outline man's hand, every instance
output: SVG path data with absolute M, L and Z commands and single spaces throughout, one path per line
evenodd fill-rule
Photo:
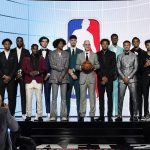
M 102 82 L 103 80 L 106 84 L 108 82 L 108 78 L 105 76 L 103 76 L 102 78 Z
M 58 80 L 58 82 L 60 82 L 61 83 L 63 79 L 61 76 L 60 76 Z
M 17 74 L 16 77 L 18 79 L 22 77 L 22 75 L 21 74 Z
M 34 71 L 32 71 L 28 74 L 30 74 L 30 76 L 34 77 Z
M 44 81 L 49 80 L 47 79 L 51 76 L 47 74 L 44 78 Z
M 78 79 L 76 75 L 74 74 L 72 74 L 71 77 L 75 80 L 77 80 Z
M 2 77 L 5 84 L 7 84 L 11 79 L 11 77 L 9 76 L 4 75 L 3 77 Z
M 150 66 L 150 60 L 148 59 L 147 59 L 145 64 L 144 67 L 146 67 Z
M 73 72 L 73 70 L 71 69 L 70 70 L 69 68 L 68 73 L 70 76 Z
M 123 80 L 125 84 L 128 84 L 129 78 L 128 77 L 124 77 Z
M 39 71 L 33 71 L 34 76 L 39 75 Z

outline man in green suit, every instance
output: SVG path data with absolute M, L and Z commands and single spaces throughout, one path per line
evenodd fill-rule
M 67 93 L 67 114 L 69 118 L 70 109 L 70 105 L 71 95 L 73 87 L 74 87 L 76 96 L 77 112 L 77 113 L 79 117 L 80 103 L 80 93 L 79 76 L 79 71 L 75 70 L 76 66 L 77 55 L 81 53 L 82 52 L 84 52 L 76 47 L 77 41 L 77 37 L 75 35 L 71 35 L 69 39 L 70 41 L 70 47 L 66 50 L 69 54 L 69 71 L 68 69 L 69 79 L 70 83 L 68 84 Z
M 118 114 L 118 79 L 116 79 L 113 83 L 113 116 L 119 115 Z M 116 57 L 123 52 L 123 48 L 119 47 L 118 44 L 118 35 L 116 34 L 112 34 L 111 37 L 112 44 L 109 48 L 110 50 L 116 53 Z

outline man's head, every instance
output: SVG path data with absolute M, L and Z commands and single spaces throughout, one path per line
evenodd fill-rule
M 35 55 L 38 53 L 38 45 L 36 44 L 32 44 L 31 46 L 32 54 Z
M 17 37 L 16 40 L 16 44 L 18 48 L 20 48 L 24 47 L 24 42 L 22 37 Z
M 39 41 L 40 45 L 44 48 L 48 48 L 47 47 L 49 43 L 49 39 L 46 37 L 44 36 L 40 38 Z
M 69 37 L 71 47 L 76 47 L 77 42 L 77 38 L 76 35 L 71 35 L 70 38 Z
M 140 43 L 140 39 L 138 37 L 134 37 L 132 40 L 132 44 L 134 47 L 135 48 L 139 48 Z
M 88 19 L 84 19 L 82 22 L 82 29 L 88 29 L 89 25 L 90 25 L 90 21 Z
M 107 50 L 110 44 L 110 41 L 107 39 L 102 39 L 100 43 L 102 47 L 102 50 Z
M 58 39 L 56 39 L 53 43 L 54 48 L 58 49 L 63 50 L 63 48 L 66 44 L 66 41 L 64 39 L 60 38 Z
M 85 50 L 86 51 L 90 51 L 91 49 L 91 45 L 89 40 L 85 40 L 83 44 L 83 46 Z
M 112 34 L 111 36 L 111 40 L 113 45 L 117 45 L 118 41 L 118 35 L 116 34 Z
M 8 39 L 4 39 L 2 42 L 2 44 L 5 50 L 10 50 L 11 44 L 12 46 L 12 41 L 11 40 L 7 38 Z
M 125 52 L 129 52 L 130 51 L 131 43 L 131 42 L 127 40 L 123 42 L 123 47 L 125 51 Z
M 149 51 L 150 53 L 150 40 L 146 40 L 145 42 L 145 46 L 148 52 Z

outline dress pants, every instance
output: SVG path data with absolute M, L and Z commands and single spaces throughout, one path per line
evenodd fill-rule
M 137 98 L 136 87 L 136 83 L 132 82 L 134 83 L 123 84 L 125 83 L 119 82 L 119 84 L 118 91 L 119 89 L 118 94 L 119 94 L 118 99 L 119 97 L 118 114 L 120 116 L 122 116 L 123 103 L 126 90 L 127 86 L 128 86 L 132 102 L 133 102 L 133 116 L 137 116 Z
M 146 75 L 148 76 L 144 75 L 143 78 L 143 88 L 144 102 L 144 116 L 148 115 L 149 113 L 149 94 L 150 80 L 150 76 Z
M 67 84 L 67 83 L 62 84 L 52 83 L 52 99 L 51 104 L 50 117 L 53 118 L 53 117 L 56 118 L 57 116 L 57 104 L 58 90 L 60 85 L 61 97 L 61 102 L 60 111 L 60 115 L 61 119 L 63 117 L 67 118 L 67 111 L 66 100 Z
M 113 97 L 112 99 L 113 95 L 113 80 L 112 82 L 108 82 L 106 85 L 102 85 L 100 81 L 98 84 L 99 96 L 99 103 L 100 107 L 99 105 L 100 113 L 100 117 L 104 118 L 104 113 L 105 111 L 104 106 L 105 108 L 104 104 L 104 100 L 105 102 L 104 98 L 105 90 L 106 90 L 108 100 L 107 105 L 108 103 L 108 111 L 107 113 L 108 117 L 112 117 L 113 102 Z
M 30 117 L 31 117 L 32 113 L 32 97 L 34 91 L 35 93 L 36 98 L 37 110 L 37 117 L 42 117 L 42 108 L 43 110 L 42 106 L 43 108 L 42 103 L 42 83 L 37 83 L 36 80 L 32 80 L 32 82 L 28 84 L 25 85 L 26 89 L 26 108 L 27 116 Z
M 49 80 L 45 80 L 47 81 L 44 81 L 44 91 L 45 101 L 46 113 L 50 113 L 50 99 L 51 87 L 51 83 L 50 85 Z
M 15 91 L 15 80 L 13 79 L 7 84 L 4 83 L 2 79 L 0 79 L 0 92 L 3 102 L 4 102 L 5 89 L 7 89 L 8 97 L 8 103 L 10 111 L 10 112 L 12 116 L 15 115 L 16 104 Z
M 70 111 L 70 107 L 71 95 L 73 87 L 74 87 L 75 91 L 76 99 L 77 109 L 77 113 L 79 117 L 80 105 L 80 89 L 79 80 L 76 80 L 70 79 L 70 83 L 68 83 L 67 88 L 67 116 L 69 116 Z
M 86 96 L 87 92 L 87 88 L 88 90 L 88 91 L 90 98 L 90 114 L 89 112 L 90 117 L 94 117 L 95 115 L 96 106 L 95 108 L 96 100 L 96 95 L 95 91 L 96 87 L 95 83 L 89 83 L 89 82 L 87 79 L 84 84 L 80 84 L 80 115 L 81 117 L 85 117 L 86 113 L 86 108 L 87 100 L 86 98 L 87 94 Z
M 23 80 L 21 79 L 17 79 L 19 80 L 15 80 L 15 96 L 17 99 L 17 93 L 18 83 L 20 86 L 20 90 L 21 102 L 22 114 L 26 114 L 26 95 L 25 84 Z

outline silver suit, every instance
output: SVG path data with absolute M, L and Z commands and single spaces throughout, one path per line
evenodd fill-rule
M 118 106 L 118 115 L 121 116 L 122 116 L 123 102 L 125 94 L 125 93 L 127 86 L 128 86 L 130 93 L 131 98 L 132 96 L 133 104 L 134 116 L 138 115 L 137 114 L 137 101 L 136 84 L 137 80 L 136 77 L 136 73 L 138 66 L 137 57 L 134 53 L 130 52 L 128 53 L 130 54 L 125 54 L 125 52 L 124 52 L 118 56 L 117 61 L 117 69 L 119 74 L 119 78 L 118 93 L 119 91 L 118 96 L 119 101 Z M 129 80 L 128 84 L 125 84 L 123 80 L 124 77 L 128 77 L 129 79 Z

